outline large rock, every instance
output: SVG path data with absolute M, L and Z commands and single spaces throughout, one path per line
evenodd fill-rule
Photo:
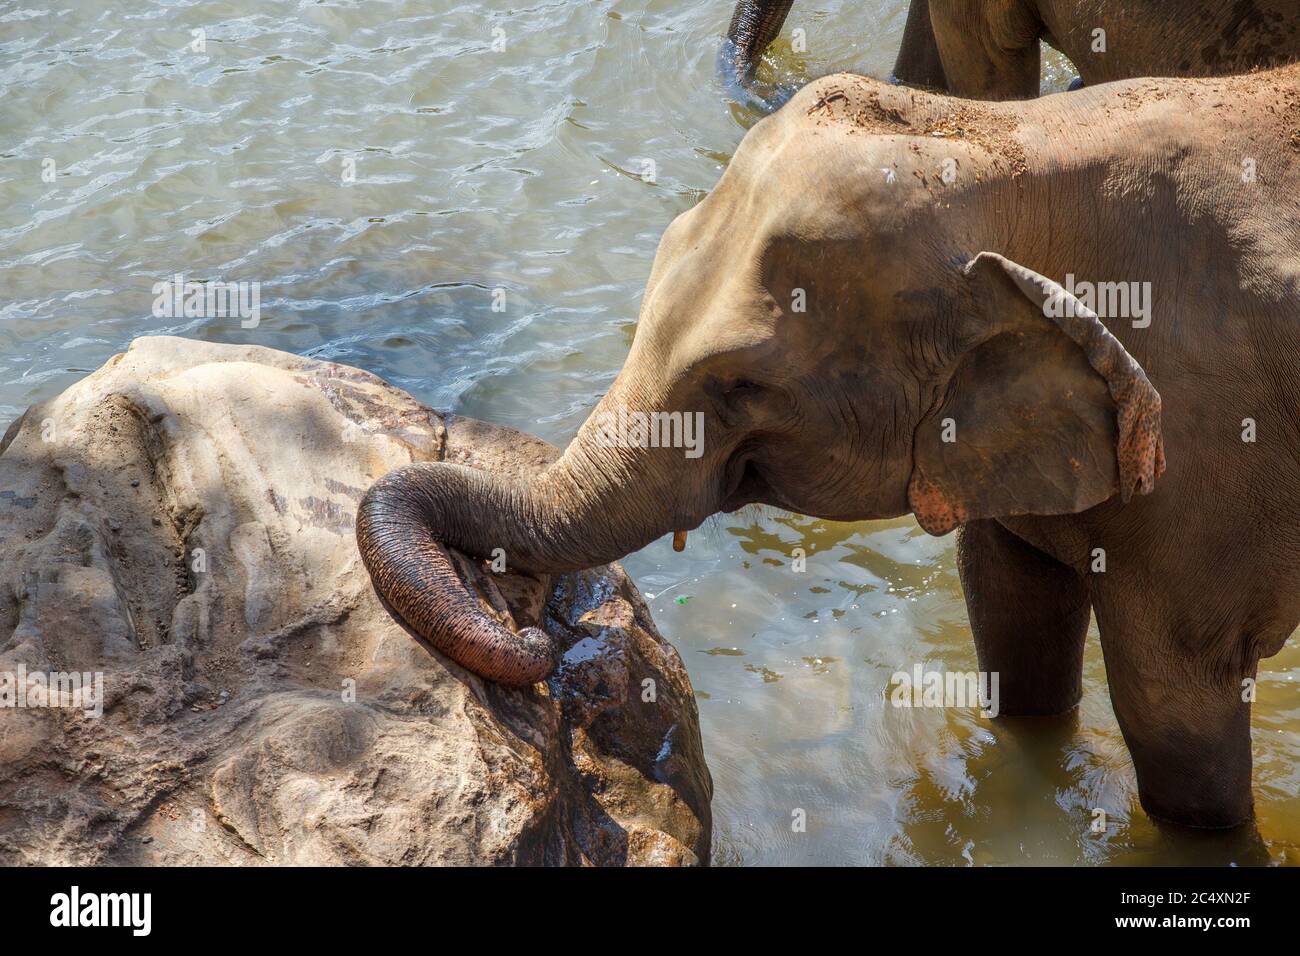
M 389 469 L 416 460 L 447 459 L 486 469 L 530 473 L 553 458 L 554 448 L 519 432 L 432 411 L 369 373 L 258 347 L 223 346 L 162 337 L 143 339 L 58 397 L 28 410 L 0 441 L 0 673 L 103 672 L 103 716 L 64 706 L 0 708 L 0 862 L 53 864 L 330 863 L 393 864 L 684 864 L 708 860 L 711 792 L 691 686 L 677 652 L 657 634 L 638 591 L 617 565 L 540 582 L 460 562 L 486 603 L 514 623 L 543 625 L 568 652 L 549 683 L 516 691 L 485 683 L 418 643 L 381 607 L 355 548 L 353 517 L 364 488 Z

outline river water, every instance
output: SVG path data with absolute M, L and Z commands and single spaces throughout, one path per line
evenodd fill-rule
M 502 0 L 339 0 L 335 2 L 139 0 L 129 3 L 0 1 L 0 425 L 99 366 L 137 335 L 162 333 L 271 346 L 367 368 L 436 406 L 525 429 L 563 446 L 613 379 L 629 348 L 643 285 L 662 229 L 710 190 L 752 119 L 727 107 L 713 76 L 714 49 L 730 17 L 730 0 L 555 0 L 517 7 Z M 705 745 L 715 782 L 716 863 L 1002 864 L 1300 862 L 1300 654 L 1293 644 L 1263 666 L 1253 724 L 1258 832 L 1201 835 L 1158 831 L 1136 806 L 1133 771 L 1110 707 L 1095 629 L 1087 652 L 1084 705 L 1067 720 L 990 722 L 968 708 L 897 710 L 884 696 L 891 674 L 915 665 L 963 672 L 977 667 L 954 563 L 953 538 L 927 538 L 911 519 L 843 525 L 752 509 L 712 520 L 678 556 L 665 538 L 626 559 L 664 634 L 679 647 L 698 693 Z M 906 12 L 905 0 L 797 2 L 787 27 L 806 31 L 806 53 L 779 42 L 772 68 L 808 78 L 844 68 L 882 77 L 890 70 Z M 154 319 L 152 284 L 175 275 L 261 282 L 261 324 L 244 329 L 238 319 Z M 1055 56 L 1046 62 L 1044 89 L 1062 89 L 1072 71 Z M 1096 808 L 1107 812 L 1106 832 L 1091 832 Z M 796 546 L 808 554 L 806 571 L 791 568 Z

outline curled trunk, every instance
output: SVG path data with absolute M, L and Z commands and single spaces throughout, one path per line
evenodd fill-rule
M 439 544 L 464 547 L 475 529 L 458 528 L 456 501 L 500 497 L 503 489 L 486 474 L 454 465 L 424 462 L 392 471 L 369 489 L 359 508 L 356 528 L 360 553 L 377 591 L 411 628 L 460 665 L 488 679 L 513 686 L 529 685 L 550 675 L 558 660 L 547 635 L 535 628 L 524 628 L 516 635 L 484 613 Z
M 370 488 L 359 506 L 356 527 L 359 550 L 378 592 L 410 627 L 446 656 L 482 677 L 511 686 L 529 685 L 547 677 L 559 661 L 548 635 L 533 627 L 513 633 L 484 612 L 439 544 L 483 558 L 502 548 L 509 569 L 541 573 L 558 573 L 602 565 L 632 552 L 686 520 L 673 510 L 680 497 L 679 476 L 671 473 L 663 456 L 657 462 L 597 446 L 581 433 L 562 457 L 532 480 L 508 478 L 451 463 L 414 463 L 387 474 Z M 707 504 L 697 522 L 711 512 Z

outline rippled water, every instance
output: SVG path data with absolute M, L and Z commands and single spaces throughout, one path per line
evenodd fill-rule
M 123 13 L 83 0 L 49 6 L 6 0 L 0 3 L 0 290 L 0 424 L 83 376 L 140 334 L 166 333 L 291 350 L 370 368 L 428 402 L 567 442 L 623 362 L 654 249 L 665 225 L 712 187 L 751 120 L 724 105 L 711 71 L 716 44 L 730 17 L 730 0 L 672 4 L 662 0 L 560 0 L 517 8 L 504 2 L 133 1 Z M 1095 632 L 1087 656 L 1084 706 L 1066 721 L 989 722 L 966 710 L 897 710 L 884 701 L 889 675 L 916 662 L 957 671 L 976 667 L 949 539 L 929 539 L 910 519 L 845 526 L 753 510 L 713 520 L 678 556 L 661 540 L 626 561 L 692 673 L 715 783 L 718 863 L 1173 863 L 1300 859 L 1300 654 L 1293 646 L 1264 664 L 1254 716 L 1258 834 L 1160 834 L 1136 807 L 1132 769 L 1109 706 Z M 808 54 L 777 45 L 772 68 L 810 77 L 847 67 L 881 77 L 893 66 L 906 0 L 800 0 L 788 24 L 807 30 Z M 262 323 L 151 318 L 152 283 L 172 275 L 261 282 Z M 1058 57 L 1048 60 L 1045 87 L 1061 89 L 1071 71 Z M 1092 807 L 1106 808 L 1112 827 L 1101 837 L 1088 831 Z M 809 552 L 807 572 L 791 572 L 793 547 Z M 505 311 L 493 311 L 493 289 L 505 288 Z M 642 181 L 643 160 L 655 161 L 655 183 Z M 807 814 L 804 833 L 791 827 L 797 809 Z

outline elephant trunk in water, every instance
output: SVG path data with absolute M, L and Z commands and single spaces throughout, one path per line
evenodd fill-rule
M 756 80 L 757 63 L 762 53 L 780 32 L 793 0 L 739 0 L 726 37 L 719 51 L 717 67 L 720 77 L 730 96 L 744 105 L 769 113 L 784 103 L 796 90 L 792 87 L 777 85 L 764 88 Z
M 455 464 L 426 462 L 409 465 L 387 474 L 369 489 L 359 507 L 356 526 L 359 550 L 378 592 L 409 626 L 449 658 L 478 675 L 505 685 L 524 686 L 546 678 L 557 664 L 557 655 L 547 634 L 533 627 L 513 633 L 484 612 L 439 544 L 484 557 L 501 547 L 511 569 L 540 573 L 561 572 L 598 566 L 626 555 L 673 528 L 671 480 L 658 480 L 645 462 L 636 468 L 637 494 L 628 494 L 629 458 L 597 445 L 590 420 L 561 458 L 532 480 L 510 479 Z
M 757 64 L 763 52 L 779 33 L 792 6 L 792 0 L 739 0 L 718 57 L 718 73 L 731 98 L 745 105 L 768 113 L 777 109 L 797 91 L 788 84 L 762 85 L 756 79 Z M 902 41 L 891 78 L 894 82 L 946 90 L 947 83 L 930 16 L 928 0 L 911 0 Z

